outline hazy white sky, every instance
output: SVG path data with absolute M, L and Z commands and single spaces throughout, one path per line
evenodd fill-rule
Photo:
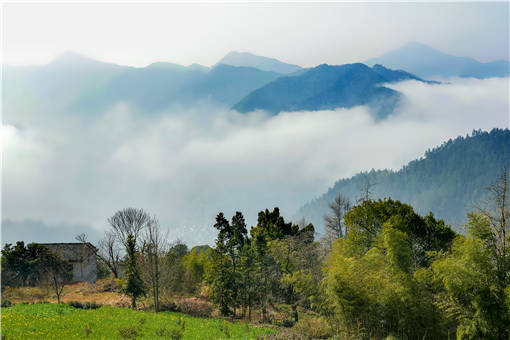
M 50 4 L 3 4 L 3 62 L 9 64 L 45 63 L 66 50 L 73 50 L 98 59 L 126 65 L 143 66 L 155 61 L 168 61 L 187 65 L 195 62 L 210 66 L 231 50 L 236 50 L 274 57 L 280 60 L 305 66 L 312 66 L 322 63 L 339 64 L 363 60 L 380 55 L 409 41 L 418 41 L 455 55 L 471 56 L 482 61 L 509 58 L 509 2 L 493 3 L 323 3 L 317 4 L 293 3 L 155 4 L 66 4 L 62 3 Z

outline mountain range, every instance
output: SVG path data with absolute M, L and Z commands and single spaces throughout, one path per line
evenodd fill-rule
M 3 70 L 3 105 L 7 118 L 12 111 L 21 116 L 24 112 L 33 110 L 84 114 L 90 116 L 103 112 L 120 103 L 126 103 L 143 113 L 162 112 L 169 110 L 210 104 L 245 113 L 257 110 L 266 110 L 273 114 L 285 111 L 317 110 L 353 107 L 359 105 L 369 105 L 376 119 L 382 119 L 393 111 L 403 94 L 384 86 L 384 84 L 405 80 L 427 81 L 422 77 L 434 76 L 457 76 L 461 75 L 480 77 L 499 75 L 508 75 L 508 62 L 480 63 L 473 59 L 449 56 L 425 45 L 413 43 L 366 62 L 373 67 L 359 63 L 340 65 L 321 65 L 310 68 L 303 68 L 274 59 L 243 52 L 230 52 L 211 68 L 196 64 L 186 66 L 165 62 L 157 62 L 144 67 L 129 67 L 98 61 L 73 53 L 65 53 L 46 65 L 32 66 L 5 66 Z
M 236 52 L 234 51 L 229 53 L 218 62 L 218 64 L 222 64 L 234 66 L 253 67 L 264 71 L 268 71 L 277 73 L 282 74 L 290 74 L 298 72 L 303 69 L 297 65 L 289 64 L 285 63 L 273 58 L 269 58 L 255 55 L 250 53 L 244 52 Z
M 312 223 L 320 233 L 324 231 L 324 216 L 330 213 L 328 205 L 340 193 L 355 203 L 362 195 L 362 191 L 368 180 L 371 184 L 371 198 L 376 199 L 390 197 L 412 205 L 421 215 L 433 212 L 436 217 L 443 219 L 459 232 L 463 232 L 467 213 L 474 210 L 475 206 L 483 201 L 487 194 L 486 188 L 494 182 L 505 166 L 510 166 L 510 129 L 494 129 L 489 132 L 475 131 L 470 135 L 445 142 L 439 147 L 426 151 L 423 157 L 409 163 L 397 171 L 387 170 L 375 170 L 359 173 L 352 177 L 338 180 L 327 192 L 302 206 L 294 216 L 295 221 L 304 218 Z
M 431 47 L 417 42 L 412 42 L 406 44 L 399 48 L 382 55 L 382 56 L 364 61 L 368 65 L 382 64 L 387 67 L 392 68 L 402 69 L 421 77 L 425 78 L 438 77 L 442 78 L 455 77 L 489 78 L 492 77 L 506 77 L 510 75 L 510 62 L 507 60 L 500 60 L 484 63 L 478 61 L 472 58 L 449 55 Z
M 377 119 L 382 119 L 392 112 L 401 95 L 396 91 L 383 86 L 381 84 L 409 80 L 425 81 L 420 78 L 401 70 L 394 71 L 377 64 L 371 68 L 360 63 L 337 66 L 323 64 L 308 70 L 300 75 L 281 77 L 251 93 L 232 107 L 242 113 L 258 110 L 263 110 L 276 114 L 282 111 L 321 110 L 329 110 L 337 108 L 348 108 L 359 105 L 367 105 L 372 108 Z

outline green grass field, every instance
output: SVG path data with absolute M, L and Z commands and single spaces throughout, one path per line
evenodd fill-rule
M 1 309 L 1 323 L 2 339 L 98 339 L 176 339 L 175 334 L 182 330 L 184 321 L 183 339 L 255 339 L 259 336 L 275 332 L 269 328 L 252 327 L 242 323 L 235 323 L 227 322 L 221 319 L 207 318 L 198 318 L 176 313 L 168 312 L 154 313 L 104 306 L 98 309 L 92 310 L 76 309 L 67 305 L 45 304 L 20 304 Z M 133 337 L 134 333 L 138 332 L 138 336 Z

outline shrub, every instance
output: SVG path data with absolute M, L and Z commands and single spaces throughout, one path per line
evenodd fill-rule
M 302 334 L 297 333 L 295 330 L 289 329 L 283 329 L 276 333 L 270 335 L 266 335 L 260 336 L 256 339 L 263 340 L 309 340 L 309 337 Z
M 286 319 L 282 321 L 281 324 L 282 327 L 290 328 L 294 326 L 295 325 L 295 321 L 291 319 Z
M 226 338 L 230 338 L 231 335 L 230 328 L 226 321 L 223 321 L 225 322 L 219 324 L 219 328 L 220 330 Z
M 96 309 L 101 307 L 101 304 L 97 304 L 96 302 L 89 302 L 83 303 L 76 301 L 70 301 L 66 304 L 74 308 L 81 309 Z
M 183 330 L 177 329 L 172 329 L 170 332 L 170 339 L 175 340 L 181 340 L 183 337 Z
M 187 314 L 194 316 L 201 317 L 210 317 L 214 309 L 211 303 L 195 298 L 188 298 L 182 300 L 177 303 L 177 307 L 178 311 Z
M 160 337 L 164 337 L 169 333 L 167 329 L 163 327 L 164 328 L 160 328 L 155 331 L 156 335 Z
M 177 312 L 179 311 L 178 307 L 176 303 L 172 301 L 163 301 L 165 302 L 160 302 L 159 309 L 161 311 Z
M 297 332 L 305 335 L 310 337 L 314 339 L 326 339 L 332 336 L 333 331 L 329 324 L 323 318 L 317 317 L 310 317 L 305 319 L 300 320 L 294 327 Z
M 1 303 L 1 307 L 3 308 L 7 307 L 11 307 L 12 305 L 11 301 L 6 299 L 2 299 Z
M 120 336 L 124 339 L 128 339 L 135 340 L 142 335 L 139 328 L 135 326 L 128 326 L 126 327 L 119 327 L 118 329 Z

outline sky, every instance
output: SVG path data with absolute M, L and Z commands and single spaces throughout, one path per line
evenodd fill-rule
M 3 5 L 3 64 L 43 64 L 65 51 L 70 50 L 101 60 L 130 66 L 144 66 L 156 61 L 166 61 L 186 65 L 198 63 L 208 66 L 213 65 L 230 51 L 242 51 L 276 58 L 286 62 L 308 67 L 323 63 L 338 64 L 361 61 L 378 56 L 409 41 L 417 41 L 454 55 L 474 57 L 482 62 L 509 58 L 509 2 L 491 3 L 474 2 L 464 3 L 408 3 L 391 2 L 385 3 L 229 3 L 218 4 L 202 3 L 138 4 L 134 3 L 114 4 L 84 3 L 66 4 L 8 3 Z

